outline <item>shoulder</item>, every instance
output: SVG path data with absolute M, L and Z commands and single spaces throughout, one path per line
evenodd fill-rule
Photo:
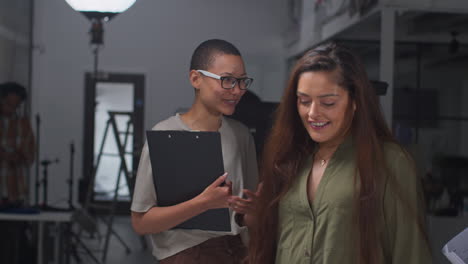
M 413 161 L 410 155 L 403 147 L 398 144 L 391 142 L 385 142 L 383 146 L 385 147 L 383 149 L 385 158 L 387 165 L 394 168 L 398 166 L 402 166 L 406 167 L 410 166 Z
M 383 146 L 384 146 L 383 150 L 384 152 L 385 158 L 386 156 L 387 161 L 396 159 L 405 158 L 409 158 L 409 155 L 405 149 L 401 146 L 400 145 L 393 142 L 384 142 Z
M 168 118 L 159 122 L 151 128 L 153 129 L 151 130 L 175 130 L 180 129 L 179 121 L 177 116 L 172 116 Z
M 250 135 L 249 129 L 242 123 L 238 121 L 231 118 L 225 117 L 223 117 L 225 124 L 232 130 L 237 134 L 243 134 Z
M 413 159 L 409 153 L 401 146 L 395 143 L 389 143 L 387 141 L 384 145 L 384 153 L 387 165 L 390 172 L 400 183 L 408 183 L 415 180 L 416 170 L 415 164 Z

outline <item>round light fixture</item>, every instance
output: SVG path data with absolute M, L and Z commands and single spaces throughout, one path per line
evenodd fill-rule
M 112 13 L 121 13 L 125 11 L 133 5 L 137 0 L 65 0 L 74 10 L 81 12 L 91 12 Z
M 91 44 L 103 45 L 103 22 L 107 22 L 115 16 L 125 11 L 133 5 L 137 0 L 65 0 L 74 10 L 79 12 L 91 21 L 92 25 L 90 32 L 91 38 Z
M 111 19 L 115 16 L 125 11 L 133 5 L 137 0 L 65 0 L 74 10 L 79 12 L 91 21 L 91 28 L 89 32 L 91 39 L 90 43 L 93 47 L 94 61 L 94 80 L 97 81 L 98 77 L 98 55 L 100 47 L 104 43 L 103 39 L 104 29 L 103 24 Z

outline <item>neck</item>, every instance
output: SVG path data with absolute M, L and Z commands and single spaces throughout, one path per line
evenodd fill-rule
M 321 159 L 327 160 L 331 158 L 331 157 L 338 147 L 344 140 L 344 138 L 340 139 L 340 140 L 332 142 L 320 143 L 318 146 L 317 152 L 316 153 L 319 157 Z
M 318 148 L 316 153 L 324 154 L 325 156 L 323 157 L 328 157 L 327 154 L 333 155 L 332 154 L 335 152 L 339 145 L 341 145 L 350 134 L 349 130 L 348 132 L 342 134 L 342 136 L 340 136 L 333 140 L 321 143 L 318 144 Z
M 337 145 L 335 148 L 331 148 L 331 147 L 326 149 L 324 148 L 319 148 L 316 153 L 315 156 L 314 160 L 321 163 L 321 165 L 323 165 L 330 160 L 337 148 Z
M 221 120 L 222 114 L 214 111 L 210 111 L 200 104 L 195 102 L 192 106 L 187 113 L 181 115 L 181 118 L 188 127 L 193 130 L 206 131 L 218 131 L 221 125 Z

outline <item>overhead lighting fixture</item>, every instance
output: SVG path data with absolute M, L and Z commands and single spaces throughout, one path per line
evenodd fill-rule
M 104 44 L 103 37 L 104 30 L 103 26 L 103 22 L 107 22 L 117 15 L 129 9 L 137 0 L 65 0 L 74 10 L 82 14 L 91 21 L 91 28 L 89 32 L 91 39 L 90 43 L 93 47 L 94 59 L 94 74 L 95 80 L 98 76 L 98 59 L 99 47 Z
M 137 1 L 135 0 L 65 0 L 74 10 L 79 12 L 91 21 L 92 25 L 90 32 L 91 36 L 91 44 L 99 45 L 103 44 L 103 22 L 107 22 L 118 14 L 125 12 L 128 9 Z
M 86 12 L 117 13 L 121 13 L 125 11 L 129 8 L 134 4 L 136 0 L 65 0 L 74 10 L 81 12 Z

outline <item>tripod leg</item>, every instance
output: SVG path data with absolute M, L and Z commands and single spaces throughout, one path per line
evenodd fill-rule
M 72 232 L 72 235 L 75 239 L 78 245 L 79 244 L 93 260 L 95 263 L 100 264 L 99 260 L 95 257 L 91 251 L 80 239 L 77 235 Z
M 126 253 L 129 254 L 131 253 L 131 249 L 130 248 L 125 242 L 119 234 L 113 229 L 111 229 L 112 234 L 114 235 L 125 248 L 126 249 Z
M 147 250 L 148 246 L 147 247 L 147 242 L 145 238 L 145 236 L 140 236 L 140 241 L 142 245 L 142 249 L 145 250 Z
M 113 224 L 115 212 L 115 208 L 117 204 L 119 187 L 120 183 L 123 166 L 121 164 L 117 178 L 116 187 L 115 185 L 113 200 L 111 204 L 111 207 L 109 217 L 106 223 L 108 228 L 107 231 L 105 241 L 103 257 L 103 262 L 105 262 L 107 256 L 107 252 L 110 240 L 110 236 L 113 230 Z M 127 253 L 129 251 L 128 247 L 127 249 Z

